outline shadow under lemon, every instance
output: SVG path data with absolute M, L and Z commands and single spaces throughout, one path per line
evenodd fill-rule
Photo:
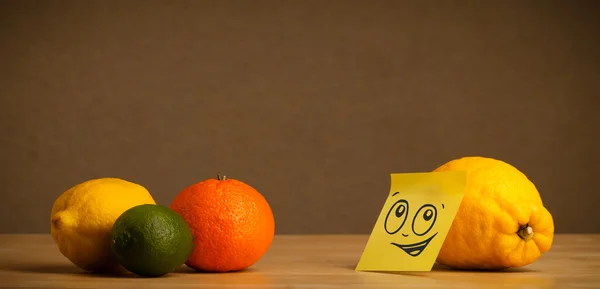
M 556 279 L 551 275 L 536 271 L 525 267 L 511 268 L 500 270 L 465 270 L 455 269 L 436 263 L 433 267 L 431 271 L 425 272 L 375 271 L 364 271 L 357 275 L 363 283 L 385 283 L 397 281 L 399 276 L 410 278 L 410 283 L 423 285 L 444 283 L 453 284 L 484 286 L 501 284 L 509 288 L 554 288 L 556 285 Z M 355 270 L 350 266 L 346 266 L 345 268 Z
M 132 273 L 125 270 L 121 270 L 116 272 L 94 272 L 86 271 L 71 264 L 37 264 L 35 265 L 19 266 L 8 269 L 15 272 L 25 273 L 48 274 L 75 275 L 73 276 L 92 277 L 117 278 L 138 278 L 138 276 Z

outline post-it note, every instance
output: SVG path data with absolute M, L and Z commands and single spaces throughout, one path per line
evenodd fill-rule
M 360 271 L 430 271 L 432 268 L 461 203 L 466 185 L 466 172 L 462 171 L 391 174 L 391 188 L 387 199 L 373 229 L 356 269 Z

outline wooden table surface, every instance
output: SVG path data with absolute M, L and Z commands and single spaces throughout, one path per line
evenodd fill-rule
M 532 265 L 502 272 L 471 272 L 453 271 L 436 265 L 432 272 L 412 273 L 378 273 L 353 271 L 369 236 L 363 235 L 277 235 L 269 251 L 259 262 L 249 269 L 240 272 L 215 274 L 197 273 L 183 265 L 174 273 L 158 278 L 143 278 L 133 275 L 111 276 L 92 275 L 79 270 L 60 254 L 49 235 L 0 235 L 0 288 L 153 288 L 157 287 L 172 288 L 367 288 L 593 288 L 600 288 L 600 235 L 557 235 L 552 249 Z

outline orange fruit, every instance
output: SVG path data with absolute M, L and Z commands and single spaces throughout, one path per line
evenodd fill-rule
M 211 272 L 225 272 L 242 270 L 255 264 L 266 252 L 272 243 L 275 227 L 274 216 L 266 199 L 254 188 L 239 180 L 218 177 L 217 179 L 208 179 L 194 184 L 182 190 L 173 201 L 170 208 L 182 216 L 189 226 L 194 237 L 194 250 L 185 264 L 198 271 Z

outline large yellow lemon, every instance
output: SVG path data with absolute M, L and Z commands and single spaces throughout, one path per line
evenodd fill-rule
M 77 266 L 82 269 L 95 272 L 113 272 L 123 270 L 116 258 L 111 252 L 109 240 L 110 232 L 115 221 L 123 212 L 134 206 L 142 204 L 155 204 L 154 200 L 148 191 L 143 186 L 117 178 L 100 178 L 86 181 L 75 186 L 64 192 L 56 199 L 52 209 L 51 218 L 51 234 L 61 253 Z
M 554 225 L 552 216 L 544 206 L 536 186 L 519 170 L 506 162 L 490 158 L 480 157 L 466 157 L 450 161 L 434 170 L 438 172 L 457 170 L 467 171 L 467 185 L 464 197 L 437 259 L 439 263 L 459 269 L 499 269 L 524 266 L 533 262 L 551 248 L 554 232 Z

